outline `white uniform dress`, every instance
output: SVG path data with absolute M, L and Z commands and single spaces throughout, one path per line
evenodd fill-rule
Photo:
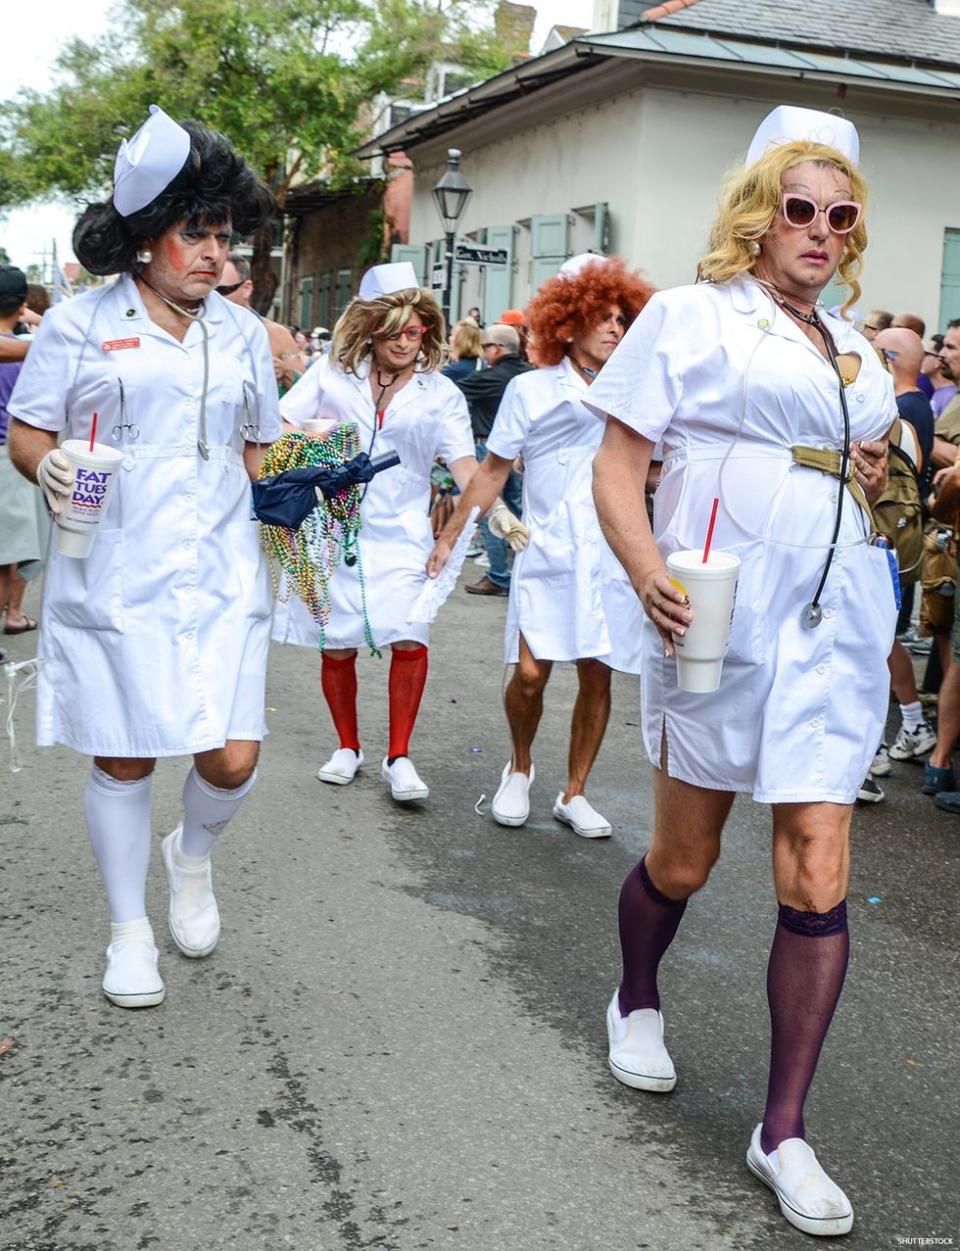
M 430 627 L 407 620 L 426 579 L 425 565 L 434 544 L 429 516 L 431 467 L 438 456 L 450 464 L 475 452 L 466 400 L 458 388 L 439 373 L 417 373 L 391 400 L 378 430 L 368 364 L 362 364 L 357 375 L 345 373 L 326 358 L 308 371 L 283 398 L 280 406 L 283 417 L 294 426 L 318 417 L 357 425 L 362 448 L 375 457 L 392 450 L 400 455 L 400 464 L 379 472 L 369 484 L 361 504 L 360 561 L 352 567 L 341 564 L 334 571 L 331 584 L 332 607 L 324 646 L 335 650 L 365 646 L 361 593 L 363 588 L 373 639 L 379 648 L 405 639 L 427 644 Z M 319 627 L 294 591 L 276 605 L 273 636 L 277 641 L 318 648 Z
M 566 357 L 559 365 L 520 374 L 508 384 L 487 442 L 488 451 L 507 459 L 524 458 L 522 520 L 529 530 L 529 545 L 514 559 L 505 636 L 505 663 L 517 663 L 521 633 L 536 660 L 564 661 L 596 657 L 617 670 L 636 673 L 640 670 L 642 609 L 625 573 L 602 536 L 592 496 L 592 466 L 605 426 L 584 405 L 587 387 Z
M 742 564 L 729 648 L 718 692 L 705 695 L 679 691 L 674 658 L 667 659 L 652 622 L 645 621 L 642 693 L 645 746 L 651 760 L 658 765 L 666 732 L 669 775 L 703 788 L 751 792 L 758 802 L 853 802 L 882 735 L 890 683 L 886 663 L 896 628 L 895 592 L 886 551 L 859 541 L 870 532 L 862 511 L 845 490 L 840 540 L 821 600 L 823 620 L 811 631 L 801 625 L 801 613 L 816 592 L 835 523 L 838 479 L 791 463 L 792 444 L 840 450 L 844 434 L 838 380 L 828 361 L 757 283 L 744 278 L 666 291 L 652 297 L 590 390 L 589 404 L 664 447 L 663 477 L 655 497 L 655 537 L 661 554 L 703 547 L 713 497 L 721 499 L 713 546 L 740 556 Z M 825 316 L 838 350 L 861 357 L 859 375 L 847 389 L 852 441 L 885 435 L 897 414 L 891 381 L 868 342 L 846 322 Z
M 54 307 L 44 318 L 9 403 L 11 415 L 33 426 L 86 440 L 94 410 L 99 414 L 97 441 L 122 449 L 126 455 L 88 558 L 61 557 L 52 546 L 43 599 L 39 652 L 43 662 L 38 685 L 38 741 L 42 746 L 60 742 L 89 755 L 142 758 L 188 754 L 221 747 L 228 739 L 260 740 L 264 733 L 264 690 L 272 601 L 270 578 L 252 515 L 250 482 L 242 460 L 244 422 L 259 421 L 261 441 L 270 442 L 280 433 L 275 382 L 266 334 L 257 318 L 213 293 L 207 300 L 210 369 L 206 414 L 210 460 L 203 461 L 197 447 L 203 365 L 202 328 L 191 323 L 182 344 L 149 319 L 134 280 L 126 277 Z M 126 424 L 140 430 L 120 429 L 120 379 L 125 392 Z

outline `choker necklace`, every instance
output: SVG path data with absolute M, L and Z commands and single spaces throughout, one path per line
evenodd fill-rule
M 595 379 L 598 375 L 600 371 L 591 369 L 577 361 L 575 357 L 571 354 L 569 354 L 569 358 L 577 370 L 591 379 Z
M 807 314 L 798 309 L 788 301 L 782 290 L 773 283 L 753 275 L 754 281 L 768 289 L 775 300 L 779 305 L 805 323 L 819 328 L 820 320 L 815 301 L 811 306 L 811 312 Z

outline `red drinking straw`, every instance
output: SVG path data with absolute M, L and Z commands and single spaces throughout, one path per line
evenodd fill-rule
M 93 453 L 94 449 L 98 419 L 98 413 L 94 411 L 92 418 L 91 430 L 89 448 L 90 453 Z M 709 536 L 708 538 L 708 546 L 709 544 Z
M 711 547 L 719 504 L 719 498 L 714 498 L 703 552 L 702 563 L 707 563 Z

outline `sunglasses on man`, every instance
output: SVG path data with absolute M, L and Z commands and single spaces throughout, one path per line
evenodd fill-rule
M 810 197 L 794 193 L 784 193 L 782 199 L 782 215 L 788 225 L 797 229 L 802 229 L 811 225 L 820 213 L 824 213 L 829 230 L 836 234 L 846 234 L 855 229 L 862 215 L 862 205 L 855 201 L 837 201 L 823 208 Z
M 231 295 L 244 285 L 245 280 L 241 280 L 233 284 L 220 285 L 215 288 L 218 294 L 224 297 Z

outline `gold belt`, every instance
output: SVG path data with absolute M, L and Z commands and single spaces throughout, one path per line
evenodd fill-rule
M 804 467 L 816 470 L 839 479 L 842 461 L 841 452 L 831 449 L 820 449 L 799 445 L 793 445 L 791 451 L 794 463 Z M 872 512 L 862 486 L 856 479 L 852 464 L 848 462 L 845 485 L 858 505 L 862 508 L 873 530 Z

